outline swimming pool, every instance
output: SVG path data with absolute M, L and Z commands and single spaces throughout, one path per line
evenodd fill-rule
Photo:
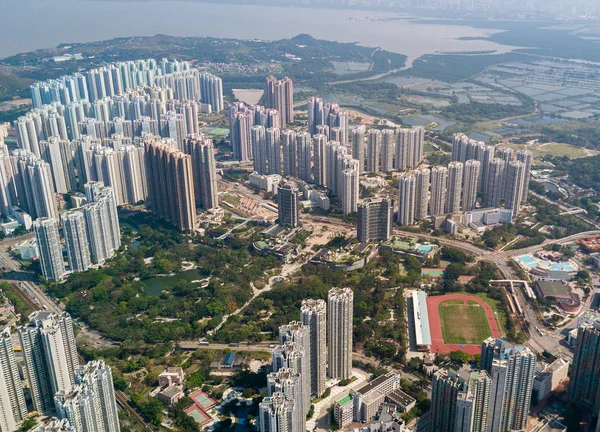
M 527 255 L 523 255 L 525 256 L 519 256 L 517 259 L 526 264 L 536 263 L 536 261 L 534 257 Z
M 433 245 L 419 245 L 416 247 L 419 252 L 423 253 L 427 253 L 434 249 L 437 246 Z

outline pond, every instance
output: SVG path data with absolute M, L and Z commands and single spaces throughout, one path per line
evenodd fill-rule
M 151 296 L 158 296 L 165 288 L 174 286 L 179 281 L 184 280 L 190 282 L 203 279 L 207 277 L 205 272 L 201 269 L 196 269 L 192 270 L 184 271 L 172 276 L 151 278 L 141 281 L 145 286 L 145 294 Z

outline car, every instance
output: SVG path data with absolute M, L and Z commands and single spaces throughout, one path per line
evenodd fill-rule
M 276 345 L 274 344 L 269 344 L 269 348 L 275 348 Z

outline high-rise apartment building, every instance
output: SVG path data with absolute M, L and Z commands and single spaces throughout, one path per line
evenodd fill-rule
M 492 383 L 488 373 L 484 371 L 474 371 L 463 369 L 458 371 L 441 369 L 434 374 L 432 382 L 432 400 L 430 420 L 431 430 L 442 432 L 487 432 L 488 410 Z
M 94 264 L 101 264 L 113 257 L 121 245 L 120 231 L 120 227 L 114 195 L 114 190 L 110 187 L 104 186 L 103 182 L 90 182 L 85 185 L 86 195 L 88 203 L 82 207 L 85 216 L 88 241 L 90 249 L 91 259 Z
M 342 213 L 347 214 L 357 212 L 360 192 L 359 183 L 360 182 L 359 165 L 358 161 L 352 159 L 349 167 L 348 167 L 342 171 L 340 185 L 341 183 L 341 190 L 340 199 L 342 206 Z
M 384 241 L 388 240 L 391 236 L 392 232 L 392 228 L 393 202 L 388 199 L 367 199 L 358 204 L 357 233 L 357 237 L 360 242 L 365 243 Z
M 401 171 L 412 168 L 415 168 L 422 162 L 424 154 L 424 141 L 425 131 L 423 127 L 419 126 L 411 129 L 399 129 L 397 134 L 395 168 Z
M 485 191 L 485 201 L 487 206 L 495 208 L 499 207 L 500 203 L 503 198 L 504 188 L 505 168 L 506 164 L 504 160 L 500 158 L 493 158 L 488 166 L 487 179 Z
M 325 301 L 309 299 L 302 302 L 301 309 L 301 322 L 309 328 L 310 352 L 310 371 L 311 375 L 310 379 L 311 393 L 318 397 L 325 391 L 326 375 L 327 350 L 326 345 L 327 336 L 326 305 Z
M 186 120 L 183 114 L 180 114 L 174 111 L 169 111 L 163 116 L 161 116 L 160 123 L 160 129 L 161 137 L 165 138 L 169 138 L 175 141 L 179 150 L 183 151 L 183 143 L 188 134 Z
M 300 391 L 302 399 L 302 406 L 301 404 L 304 418 L 310 409 L 310 405 L 311 385 L 310 387 L 311 377 L 310 328 L 300 322 L 292 322 L 286 325 L 280 326 L 279 331 L 279 342 L 283 345 L 287 342 L 291 342 L 304 352 L 301 366 L 300 377 Z
M 327 326 L 328 330 L 327 335 L 328 359 L 328 376 L 333 379 L 346 379 L 350 378 L 352 371 L 353 326 L 353 291 L 349 288 L 333 288 L 328 292 L 327 309 Z
M 366 161 L 366 166 L 365 171 L 372 173 L 379 173 L 382 139 L 382 131 L 375 129 L 370 129 L 367 133 Z
M 461 206 L 461 200 L 463 180 L 464 165 L 460 162 L 451 162 L 448 167 L 447 191 L 445 213 L 459 213 Z
M 382 136 L 380 152 L 380 171 L 384 173 L 388 173 L 392 172 L 394 168 L 393 163 L 394 158 L 395 154 L 395 148 L 396 142 L 395 131 L 391 129 L 386 129 L 381 132 Z
M 72 322 L 71 317 L 66 313 L 59 315 L 45 311 L 36 311 L 29 316 L 30 324 L 19 328 L 19 337 L 24 358 L 30 391 L 34 407 L 38 412 L 47 413 L 54 410 L 54 395 L 60 391 L 70 392 L 74 384 L 75 371 L 79 365 Z
M 266 155 L 268 170 L 268 174 L 282 174 L 281 165 L 281 130 L 277 127 L 272 127 L 266 130 Z
M 92 430 L 100 432 L 120 432 L 118 415 L 111 368 L 105 364 L 103 360 L 96 360 L 77 368 L 74 379 L 76 384 L 71 391 L 62 391 L 56 394 L 57 411 L 60 417 L 68 419 L 71 424 L 75 426 L 76 430 Z M 90 428 L 92 424 L 94 428 Z
M 187 138 L 184 144 L 184 152 L 192 156 L 192 169 L 194 181 L 195 200 L 196 206 L 208 209 L 214 209 L 219 207 L 218 196 L 218 189 L 216 169 L 216 164 L 214 156 L 214 145 L 212 139 L 206 137 L 202 135 L 197 135 L 196 138 Z
M 533 156 L 531 152 L 526 150 L 521 150 L 517 152 L 517 160 L 524 164 L 523 185 L 521 196 L 521 203 L 527 202 L 528 198 L 529 190 L 529 186 L 531 174 L 531 169 L 533 160 Z
M 223 111 L 224 107 L 223 96 L 223 87 L 221 78 L 209 73 L 203 73 L 200 75 L 201 97 L 201 102 L 210 105 L 213 112 L 218 112 Z
M 40 218 L 33 222 L 33 227 L 40 254 L 40 260 L 43 277 L 49 280 L 62 280 L 66 273 L 62 251 L 62 246 L 59 233 L 57 220 L 52 218 Z
M 85 216 L 82 210 L 77 210 L 66 213 L 61 216 L 63 224 L 63 229 L 69 265 L 71 272 L 84 272 L 92 266 Z
M 265 398 L 259 405 L 259 432 L 298 432 L 294 426 L 294 402 L 289 400 L 282 392 L 277 392 Z
M 520 211 L 520 207 L 523 200 L 522 196 L 524 188 L 526 168 L 525 163 L 518 161 L 509 161 L 506 170 L 506 178 L 505 185 L 506 189 L 505 194 L 505 208 L 513 210 L 513 216 L 517 216 Z
M 492 382 L 487 420 L 488 424 L 487 432 L 522 430 L 526 428 L 536 366 L 536 355 L 527 347 L 513 345 L 503 340 L 490 337 L 483 342 L 480 364 L 490 375 Z
M 17 363 L 14 352 L 10 331 L 6 329 L 0 333 L 0 430 L 5 431 L 13 431 L 17 430 L 19 425 L 27 418 L 27 409 Z
M 291 409 L 291 431 L 297 430 L 301 431 L 305 430 L 306 416 L 300 402 L 303 400 L 301 379 L 302 381 L 302 374 L 297 374 L 286 368 L 282 368 L 272 373 L 267 376 L 267 392 L 270 398 L 274 395 L 282 395 L 286 400 Z
M 308 133 L 301 133 L 296 136 L 296 145 L 298 157 L 298 177 L 306 182 L 310 182 L 313 180 L 312 173 L 312 136 Z
M 314 183 L 320 186 L 328 187 L 327 182 L 327 145 L 328 139 L 324 134 L 318 134 L 313 136 L 314 173 Z
M 415 196 L 415 207 L 414 216 L 416 220 L 421 220 L 426 218 L 428 213 L 429 199 L 430 175 L 430 171 L 428 168 L 416 169 L 414 173 L 416 179 Z
M 579 327 L 573 361 L 570 373 L 570 381 L 568 395 L 570 401 L 577 405 L 580 409 L 584 409 L 596 414 L 600 409 L 600 323 L 596 322 L 592 324 L 584 324 Z
M 307 100 L 308 122 L 308 133 L 312 136 L 317 134 L 317 126 L 325 124 L 324 111 L 324 107 L 323 100 L 318 97 L 312 97 Z
M 436 216 L 443 215 L 446 208 L 447 183 L 448 175 L 448 168 L 437 166 L 432 168 L 431 173 L 431 183 L 430 206 L 430 216 Z
M 293 123 L 294 119 L 294 114 L 293 107 L 294 103 L 293 90 L 293 83 L 290 78 L 286 77 L 281 80 L 277 80 L 274 76 L 268 76 L 266 82 L 266 95 L 267 107 L 278 110 L 280 114 L 280 123 L 274 126 L 280 128 L 285 128 L 289 123 Z
M 251 130 L 254 125 L 254 116 L 252 112 L 248 111 L 240 111 L 234 112 L 230 119 L 230 139 L 233 150 L 234 159 L 243 162 L 253 159 L 252 150 Z
M 399 194 L 398 201 L 399 205 L 398 210 L 398 223 L 402 226 L 413 225 L 415 221 L 417 205 L 421 205 L 421 202 L 417 203 L 417 177 L 410 173 L 405 175 L 401 175 L 399 178 Z M 418 209 L 422 212 L 422 208 Z
M 297 136 L 295 131 L 291 130 L 283 130 L 280 135 L 283 161 L 283 168 L 282 175 L 290 177 L 299 177 L 298 169 L 298 165 L 299 154 L 297 146 Z
M 159 216 L 177 227 L 182 231 L 187 232 L 195 231 L 197 227 L 195 207 L 195 192 L 191 156 L 180 151 L 167 141 L 150 140 L 145 143 L 145 162 L 148 186 L 148 193 L 152 211 Z
M 366 151 L 365 144 L 366 128 L 363 124 L 358 126 L 354 127 L 350 130 L 350 140 L 352 151 L 352 157 L 359 161 L 359 165 L 360 173 L 361 174 L 365 171 Z
M 253 159 L 253 167 L 255 172 L 262 175 L 267 175 L 268 173 L 267 155 L 266 130 L 264 126 L 259 125 L 252 127 L 251 132 L 252 151 Z
M 467 212 L 473 210 L 476 206 L 478 186 L 480 174 L 481 163 L 476 160 L 467 160 L 464 165 L 464 169 L 462 193 L 462 211 Z
M 278 187 L 278 218 L 280 226 L 289 227 L 296 227 L 300 225 L 299 214 L 299 207 L 298 203 L 299 193 L 298 187 L 294 183 L 288 182 Z

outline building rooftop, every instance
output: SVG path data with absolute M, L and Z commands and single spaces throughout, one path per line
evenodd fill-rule
M 351 394 L 349 394 L 337 401 L 338 405 L 343 406 L 344 406 L 352 401 L 352 399 L 353 399 Z
M 182 388 L 177 386 L 171 386 L 161 391 L 160 394 L 167 397 L 172 398 L 178 395 L 183 392 Z
M 416 399 L 402 391 L 403 390 L 396 390 L 386 396 L 391 401 L 398 404 L 403 406 L 407 406 L 411 404 L 416 402 Z
M 569 293 L 561 281 L 538 281 L 537 286 L 539 290 L 543 297 L 564 298 L 570 298 Z
M 426 294 L 424 291 L 418 290 L 420 291 L 413 291 L 412 295 L 414 314 L 416 340 L 417 346 L 431 345 L 431 335 L 430 331 L 427 307 Z
M 387 373 L 389 374 L 379 376 L 362 387 L 359 389 L 355 392 L 364 395 L 370 392 L 377 387 L 390 378 L 395 375 L 391 372 Z

